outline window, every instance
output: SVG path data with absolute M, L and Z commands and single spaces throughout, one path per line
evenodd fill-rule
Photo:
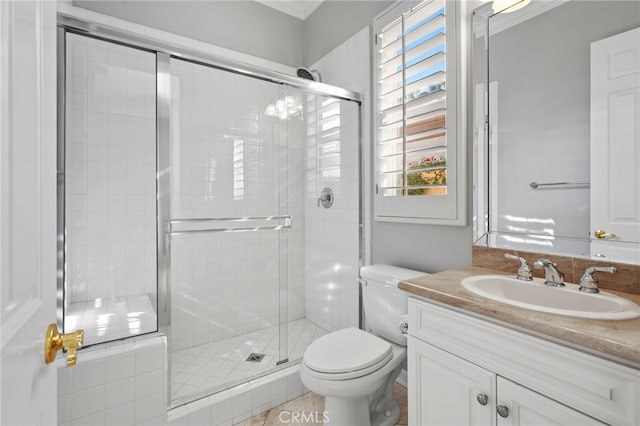
M 432 0 L 421 2 L 403 2 L 384 13 L 376 19 L 376 57 L 375 64 L 377 132 L 376 139 L 375 186 L 375 212 L 377 220 L 464 225 L 466 221 L 463 185 L 465 170 L 462 139 L 458 127 L 459 100 L 457 96 L 459 84 L 455 1 Z

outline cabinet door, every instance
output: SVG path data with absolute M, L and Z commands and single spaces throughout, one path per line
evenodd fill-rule
M 409 425 L 431 426 L 460 425 L 460 426 L 487 425 L 495 424 L 495 374 L 433 346 L 409 336 L 408 340 L 409 402 Z M 487 400 L 480 402 L 485 395 Z
M 498 417 L 497 426 L 533 426 L 570 425 L 574 426 L 599 425 L 605 424 L 544 396 L 498 376 L 497 380 L 498 392 L 498 405 L 497 410 L 502 412 Z M 503 411 L 505 406 L 508 412 Z

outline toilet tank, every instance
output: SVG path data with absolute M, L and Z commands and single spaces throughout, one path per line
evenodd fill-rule
M 387 265 L 377 264 L 362 267 L 360 271 L 362 280 L 363 310 L 364 308 L 366 331 L 402 346 L 406 346 L 406 338 L 400 331 L 400 322 L 405 319 L 408 311 L 408 294 L 397 287 L 399 282 L 428 274 L 418 271 Z

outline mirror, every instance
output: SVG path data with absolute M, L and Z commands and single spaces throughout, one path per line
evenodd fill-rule
M 474 179 L 474 232 L 478 244 L 511 249 L 608 259 L 630 263 L 640 263 L 640 5 L 634 1 L 532 1 L 522 7 L 494 12 L 492 2 L 474 11 L 473 76 Z

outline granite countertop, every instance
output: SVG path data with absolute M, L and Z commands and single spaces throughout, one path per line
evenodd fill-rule
M 468 267 L 424 276 L 401 282 L 399 288 L 412 294 L 427 299 L 499 325 L 514 329 L 561 344 L 640 369 L 640 318 L 629 320 L 600 320 L 577 318 L 535 311 L 497 302 L 477 295 L 463 288 L 460 283 L 464 277 L 479 275 L 515 275 L 489 269 L 474 267 Z M 624 293 L 607 290 L 605 291 L 628 299 L 640 305 L 640 295 Z

